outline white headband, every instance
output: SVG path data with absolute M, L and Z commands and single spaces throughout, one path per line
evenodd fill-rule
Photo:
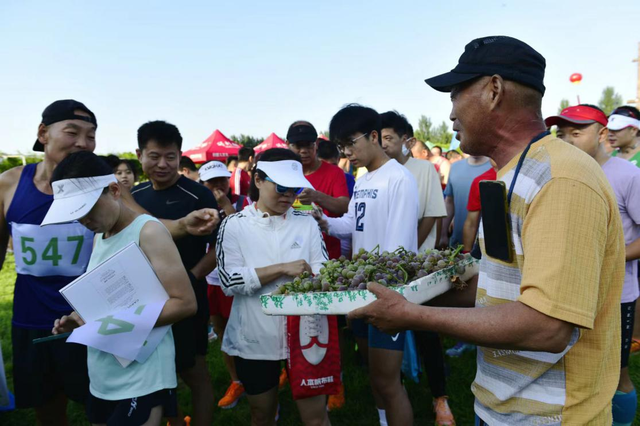
M 634 127 L 640 130 L 640 120 L 630 117 L 616 114 L 612 114 L 609 118 L 607 127 L 611 130 L 617 131 L 623 129 L 627 127 Z
M 112 183 L 117 183 L 117 180 L 113 174 L 100 176 L 80 178 L 75 178 L 65 179 L 53 182 L 52 185 L 54 200 L 41 225 L 41 226 L 60 223 L 72 222 L 78 220 L 89 213 L 100 197 L 105 187 L 107 187 Z
M 94 177 L 74 178 L 60 180 L 52 183 L 53 194 L 55 200 L 78 196 L 84 194 L 107 187 L 111 183 L 116 183 L 118 182 L 114 174 L 110 174 L 108 175 L 98 176 Z
M 273 162 L 259 161 L 257 162 L 256 169 L 262 171 L 271 179 L 279 185 L 291 188 L 313 188 L 309 181 L 305 178 L 302 165 L 300 162 L 293 160 L 282 160 Z

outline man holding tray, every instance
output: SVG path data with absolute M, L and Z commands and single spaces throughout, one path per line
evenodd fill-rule
M 612 424 L 611 402 L 618 384 L 620 365 L 620 300 L 625 270 L 625 252 L 621 221 L 615 196 L 601 168 L 588 155 L 548 133 L 541 114 L 545 60 L 539 53 L 521 41 L 506 36 L 494 36 L 474 40 L 467 45 L 456 69 L 425 81 L 436 90 L 451 93 L 452 109 L 450 116 L 465 153 L 490 156 L 499 167 L 498 182 L 481 184 L 481 197 L 500 196 L 492 205 L 495 215 L 485 209 L 479 238 L 483 254 L 479 277 L 465 291 L 448 293 L 432 301 L 434 305 L 467 307 L 467 309 L 426 307 L 408 303 L 401 295 L 375 284 L 368 285 L 380 300 L 351 313 L 353 317 L 364 318 L 389 333 L 404 329 L 419 329 L 435 331 L 478 345 L 477 374 L 471 389 L 475 396 L 476 424 Z
M 356 182 L 353 195 L 346 214 L 339 218 L 317 217 L 323 230 L 334 237 L 351 236 L 353 243 L 352 249 L 355 254 L 362 248 L 369 251 L 379 247 L 380 251 L 394 251 L 400 247 L 416 252 L 418 248 L 418 193 L 416 181 L 407 169 L 386 155 L 381 146 L 381 117 L 375 110 L 356 104 L 346 106 L 333 116 L 330 125 L 330 135 L 354 167 L 366 167 L 368 172 Z M 390 336 L 370 325 L 368 331 L 370 376 L 373 393 L 379 413 L 381 425 L 386 426 L 387 418 L 390 425 L 407 425 L 412 423 L 413 417 L 411 405 L 402 383 L 400 374 L 405 340 L 405 332 Z

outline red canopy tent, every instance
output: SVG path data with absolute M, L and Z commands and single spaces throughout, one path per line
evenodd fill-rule
M 287 143 L 276 135 L 275 133 L 271 133 L 263 142 L 255 147 L 254 148 L 255 153 L 259 153 L 272 148 L 288 148 Z
M 208 138 L 195 148 L 183 152 L 183 155 L 190 157 L 194 162 L 200 164 L 213 160 L 225 162 L 228 157 L 233 155 L 237 155 L 241 145 L 228 139 L 227 137 L 218 130 L 215 130 Z

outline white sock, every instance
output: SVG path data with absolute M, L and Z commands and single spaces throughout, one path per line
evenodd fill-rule
M 386 411 L 382 409 L 376 409 L 378 410 L 380 426 L 388 426 L 386 416 Z

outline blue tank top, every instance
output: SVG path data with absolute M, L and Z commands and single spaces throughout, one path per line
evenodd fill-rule
M 32 181 L 38 164 L 29 164 L 24 167 L 14 196 L 7 212 L 6 218 L 13 241 L 17 276 L 14 293 L 13 316 L 12 322 L 14 326 L 33 329 L 51 329 L 55 319 L 70 313 L 72 309 L 59 292 L 60 289 L 85 272 L 90 257 L 93 239 L 93 233 L 77 222 L 72 223 L 39 227 L 53 201 L 53 196 L 40 192 Z

